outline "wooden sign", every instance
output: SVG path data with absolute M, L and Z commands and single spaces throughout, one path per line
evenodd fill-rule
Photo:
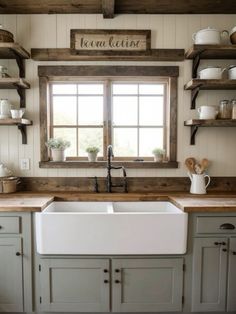
M 146 51 L 151 49 L 151 30 L 85 30 L 71 29 L 71 48 L 76 50 L 91 51 Z

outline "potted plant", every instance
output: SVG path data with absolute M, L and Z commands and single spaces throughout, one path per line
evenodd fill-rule
M 88 153 L 88 160 L 91 162 L 96 162 L 97 160 L 97 155 L 99 151 L 99 148 L 95 146 L 90 146 L 86 148 L 86 152 Z
M 165 154 L 165 150 L 161 148 L 154 148 L 152 152 L 154 156 L 154 161 L 157 162 L 163 162 Z
M 65 149 L 71 146 L 70 142 L 61 138 L 51 138 L 45 143 L 48 148 L 51 149 L 51 154 L 53 162 L 54 161 L 65 161 Z

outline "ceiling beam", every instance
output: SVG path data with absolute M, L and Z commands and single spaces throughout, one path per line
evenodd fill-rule
M 114 16 L 114 12 L 117 14 L 236 14 L 236 0 L 115 0 L 38 0 L 0 0 L 0 14 L 103 14 L 104 18 L 111 18 Z
M 102 0 L 102 8 L 103 18 L 114 18 L 115 2 L 115 0 Z

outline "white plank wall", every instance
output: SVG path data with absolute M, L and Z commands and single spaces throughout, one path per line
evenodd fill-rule
M 0 15 L 0 23 L 15 35 L 15 40 L 27 49 L 36 48 L 61 48 L 70 46 L 70 29 L 74 28 L 115 29 L 152 29 L 152 48 L 183 48 L 188 49 L 192 43 L 192 33 L 204 27 L 211 26 L 221 30 L 226 29 L 230 30 L 236 23 L 236 15 L 120 15 L 112 19 L 103 19 L 101 15 Z M 180 164 L 179 169 L 166 169 L 148 170 L 128 169 L 128 176 L 139 176 L 143 177 L 158 176 L 186 176 L 186 170 L 184 166 L 185 157 L 192 156 L 199 158 L 208 157 L 212 163 L 208 173 L 213 176 L 236 176 L 236 128 L 218 128 L 200 129 L 196 139 L 196 146 L 189 146 L 189 128 L 183 126 L 184 120 L 197 116 L 196 110 L 190 111 L 190 93 L 183 90 L 183 86 L 191 77 L 191 60 L 179 63 L 137 62 L 99 62 L 95 64 L 158 65 L 178 65 L 180 69 L 178 92 L 178 160 Z M 49 63 L 26 60 L 26 77 L 31 85 L 31 89 L 27 91 L 27 106 L 26 116 L 34 121 L 34 125 L 28 128 L 28 144 L 22 146 L 20 132 L 14 127 L 0 127 L 0 161 L 15 171 L 15 175 L 30 176 L 105 176 L 105 170 L 101 169 L 58 169 L 40 169 L 38 165 L 40 153 L 39 146 L 39 93 L 37 71 L 38 65 L 53 64 L 93 64 L 93 62 L 76 63 L 68 62 L 53 62 Z M 217 105 L 221 99 L 227 99 L 236 98 L 236 91 L 206 91 L 199 94 L 197 106 L 205 104 L 212 105 Z M 0 98 L 7 98 L 16 106 L 20 105 L 16 91 L 0 90 Z M 6 65 L 11 76 L 17 75 L 17 68 L 14 60 L 1 60 L 0 65 Z M 21 171 L 19 167 L 21 158 L 30 158 L 30 171 Z M 209 64 L 217 64 L 221 65 L 234 64 L 236 61 L 215 61 L 203 61 L 202 66 Z M 113 174 L 120 176 L 119 172 Z

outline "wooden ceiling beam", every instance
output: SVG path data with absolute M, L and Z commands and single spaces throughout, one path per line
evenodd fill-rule
M 107 19 L 114 18 L 115 4 L 115 0 L 102 0 L 102 8 L 103 18 Z
M 77 0 L 0 0 L 0 14 L 103 14 L 104 18 L 111 18 L 114 16 L 114 12 L 117 14 L 236 14 L 236 0 L 153 0 Z

